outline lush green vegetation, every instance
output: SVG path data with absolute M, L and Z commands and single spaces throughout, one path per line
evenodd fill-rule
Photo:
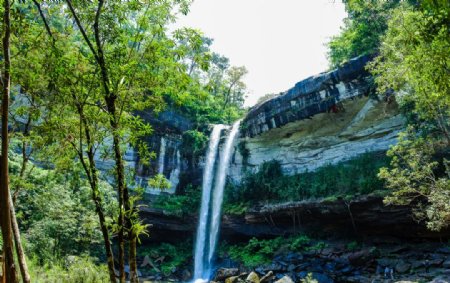
M 266 162 L 261 165 L 258 172 L 247 174 L 240 185 L 229 185 L 226 190 L 226 195 L 224 211 L 234 214 L 238 214 L 244 212 L 246 206 L 261 203 L 273 203 L 289 201 L 296 201 L 314 198 L 337 197 L 351 196 L 359 194 L 366 194 L 383 189 L 383 182 L 376 176 L 380 168 L 389 164 L 389 159 L 385 154 L 381 153 L 367 153 L 353 159 L 333 165 L 328 165 L 317 169 L 316 171 L 303 173 L 292 176 L 287 176 L 283 174 L 281 166 L 279 162 L 275 161 Z
M 369 0 L 365 1 L 355 0 L 344 0 L 346 10 L 348 14 L 344 21 L 344 25 L 339 35 L 333 37 L 328 44 L 328 55 L 331 67 L 336 67 L 349 60 L 358 56 L 376 53 L 380 45 L 382 37 L 388 28 L 387 21 L 391 17 L 393 9 L 399 6 L 402 1 L 398 0 L 389 1 Z
M 201 191 L 199 187 L 188 186 L 183 193 L 171 195 L 159 195 L 151 204 L 153 207 L 161 209 L 166 213 L 172 215 L 181 216 L 194 213 L 197 213 L 200 205 Z
M 394 11 L 388 23 L 388 29 L 380 49 L 380 54 L 370 68 L 376 76 L 376 82 L 381 93 L 397 92 L 395 97 L 400 104 L 408 120 L 408 129 L 401 135 L 399 143 L 387 153 L 392 157 L 391 167 L 382 169 L 379 176 L 385 181 L 388 188 L 392 190 L 392 195 L 386 198 L 386 204 L 415 204 L 415 216 L 420 220 L 426 221 L 429 228 L 433 230 L 440 230 L 450 225 L 450 173 L 449 162 L 445 157 L 450 145 L 450 82 L 449 78 L 450 60 L 450 3 L 446 1 L 423 1 L 417 6 L 404 5 Z
M 141 117 L 135 114 L 145 110 L 153 116 L 170 107 L 172 111 L 179 111 L 193 120 L 195 130 L 184 133 L 184 152 L 195 162 L 204 149 L 207 135 L 207 124 L 230 122 L 243 114 L 243 104 L 246 88 L 242 80 L 248 71 L 243 67 L 231 66 L 228 59 L 210 50 L 211 40 L 195 29 L 183 28 L 173 31 L 169 28 L 179 14 L 187 14 L 191 1 L 119 1 L 67 2 L 41 1 L 17 2 L 4 1 L 2 30 L 3 42 L 2 65 L 3 109 L 7 109 L 11 100 L 11 109 L 3 113 L 2 123 L 10 125 L 2 134 L 2 197 L 2 232 L 5 236 L 3 244 L 8 262 L 13 260 L 13 238 L 18 239 L 20 235 L 12 232 L 17 223 L 23 232 L 25 253 L 43 267 L 51 262 L 56 266 L 68 255 L 89 254 L 88 250 L 99 251 L 100 258 L 108 264 L 109 282 L 116 282 L 115 268 L 120 273 L 119 282 L 125 282 L 124 266 L 128 260 L 132 282 L 137 282 L 136 248 L 141 234 L 146 234 L 146 225 L 139 219 L 139 201 L 142 191 L 140 187 L 132 191 L 134 172 L 125 166 L 124 158 L 127 147 L 131 145 L 139 151 L 140 160 L 145 166 L 154 155 L 144 140 L 154 129 Z M 175 208 L 189 209 L 186 197 L 165 204 Z M 149 181 L 155 187 L 168 187 L 163 175 L 157 175 Z M 20 155 L 11 155 L 8 162 L 8 134 L 13 138 L 14 148 Z M 19 261 L 23 279 L 28 283 L 25 258 L 20 256 Z M 100 171 L 100 160 L 115 164 L 110 170 Z M 9 203 L 8 179 L 14 192 L 13 203 Z M 9 268 L 7 277 L 14 283 L 16 270 Z M 13 204 L 18 217 L 9 214 Z M 117 247 L 112 247 L 112 237 Z
M 81 257 L 69 257 L 67 261 L 64 263 L 49 265 L 44 265 L 37 263 L 33 260 L 29 260 L 30 274 L 34 282 L 43 283 L 104 283 L 109 282 L 108 270 L 105 265 L 99 265 L 94 262 L 92 258 L 83 256 Z
M 169 31 L 178 14 L 187 14 L 191 0 L 135 1 L 3 1 L 2 10 L 2 120 L 0 175 L 2 247 L 7 263 L 14 262 L 13 238 L 18 240 L 16 246 L 27 254 L 32 282 L 116 282 L 115 267 L 120 273 L 120 282 L 125 282 L 124 266 L 127 260 L 132 275 L 131 282 L 137 282 L 136 247 L 146 228 L 139 217 L 140 189 L 131 190 L 134 172 L 124 166 L 125 149 L 130 145 L 138 149 L 143 163 L 156 156 L 142 140 L 154 130 L 142 118 L 133 114 L 146 110 L 155 115 L 170 107 L 193 119 L 194 129 L 183 134 L 183 155 L 195 164 L 207 145 L 207 123 L 229 123 L 244 114 L 243 103 L 247 88 L 242 80 L 248 71 L 243 67 L 231 66 L 229 60 L 211 50 L 212 41 L 197 30 L 188 28 Z M 415 204 L 415 217 L 427 222 L 429 229 L 440 230 L 450 225 L 450 164 L 446 158 L 450 143 L 450 36 L 450 2 L 438 0 L 406 1 L 346 0 L 347 18 L 341 34 L 333 38 L 329 44 L 330 65 L 334 67 L 356 56 L 367 54 L 378 56 L 368 69 L 374 74 L 379 96 L 388 104 L 396 99 L 408 120 L 408 128 L 388 154 L 367 154 L 355 159 L 293 176 L 285 176 L 278 162 L 264 163 L 257 173 L 248 173 L 240 186 L 228 186 L 224 209 L 226 213 L 241 214 L 251 205 L 328 197 L 342 197 L 370 193 L 386 187 L 393 192 L 385 199 L 388 204 Z M 314 244 L 303 236 L 286 239 L 252 240 L 245 244 L 228 246 L 230 257 L 249 266 L 268 262 L 276 252 L 285 249 L 291 251 L 323 248 L 323 243 Z M 188 187 L 181 195 L 161 196 L 152 204 L 177 216 L 197 211 L 200 194 L 199 188 Z M 141 252 L 166 256 L 158 268 L 165 273 L 189 261 L 192 250 L 188 243 L 178 245 L 164 244 Z M 19 250 L 17 257 L 23 280 L 28 283 L 24 258 Z M 112 161 L 116 165 L 101 173 L 96 158 Z M 16 283 L 14 264 L 7 264 L 7 282 Z M 151 182 L 156 188 L 168 185 L 160 174 Z M 244 158 L 248 157 L 243 143 L 238 147 Z M 14 231 L 13 227 L 21 229 L 22 237 Z M 99 261 L 108 266 L 98 266 Z
M 418 220 L 426 221 L 429 228 L 433 230 L 440 230 L 449 226 L 450 177 L 448 161 L 441 154 L 447 151 L 450 145 L 450 82 L 449 78 L 450 60 L 450 39 L 449 35 L 450 15 L 450 2 L 425 0 L 419 1 L 368 1 L 344 0 L 348 15 L 341 33 L 329 42 L 329 57 L 331 66 L 335 67 L 353 57 L 365 54 L 378 55 L 369 67 L 375 78 L 378 94 L 390 103 L 395 99 L 399 103 L 404 114 L 408 121 L 408 129 L 402 134 L 399 144 L 391 149 L 388 154 L 392 159 L 390 166 L 382 169 L 378 176 L 386 182 L 386 187 L 392 190 L 392 195 L 386 198 L 386 203 L 404 205 L 414 203 L 416 208 L 414 213 Z
M 145 271 L 151 274 L 159 273 L 161 271 L 165 276 L 169 276 L 181 266 L 186 266 L 190 261 L 192 257 L 192 240 L 187 240 L 178 243 L 178 244 L 163 243 L 155 244 L 151 244 L 147 246 L 140 249 L 138 253 L 140 257 L 147 257 L 151 261 L 153 265 L 147 265 Z
M 280 255 L 281 253 L 310 251 L 323 250 L 326 246 L 325 242 L 318 241 L 314 241 L 305 235 L 298 235 L 287 238 L 281 237 L 277 237 L 273 239 L 263 239 L 251 238 L 248 242 L 234 245 L 232 244 L 223 243 L 219 249 L 220 256 L 225 257 L 229 257 L 235 261 L 242 263 L 245 267 L 255 267 L 259 265 L 267 264 L 271 262 L 276 254 Z
M 98 218 L 95 212 L 94 205 L 91 199 L 91 192 L 86 180 L 82 177 L 83 171 L 75 166 L 71 169 L 62 171 L 54 169 L 43 169 L 31 163 L 27 172 L 27 185 L 23 183 L 20 192 L 14 185 L 13 192 L 17 192 L 16 209 L 26 253 L 33 259 L 34 263 L 49 267 L 54 266 L 63 266 L 67 256 L 90 256 L 103 258 L 102 239 L 98 223 Z M 114 207 L 117 203 L 116 196 L 107 182 L 101 182 L 100 188 L 104 196 L 105 212 L 110 226 L 114 218 Z M 10 155 L 10 169 L 13 174 L 20 169 L 20 156 L 13 152 Z

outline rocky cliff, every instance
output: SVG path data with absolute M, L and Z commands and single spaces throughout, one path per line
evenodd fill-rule
M 258 105 L 251 109 L 243 122 L 240 139 L 236 148 L 230 175 L 235 181 L 239 181 L 243 171 L 247 170 L 254 171 L 265 161 L 278 160 L 282 165 L 284 172 L 288 174 L 293 174 L 314 170 L 319 167 L 344 161 L 366 152 L 387 150 L 389 146 L 395 143 L 397 135 L 404 125 L 404 119 L 399 113 L 397 105 L 394 100 L 386 96 L 380 97 L 372 94 L 372 80 L 370 76 L 365 70 L 365 65 L 371 57 L 364 56 L 353 60 L 341 68 L 314 76 L 299 82 L 293 88 L 278 96 Z
M 181 114 L 171 109 L 168 109 L 160 113 L 156 114 L 151 111 L 143 111 L 136 113 L 152 126 L 153 130 L 152 134 L 144 139 L 149 149 L 148 150 L 156 154 L 156 158 L 150 160 L 149 164 L 143 164 L 136 149 L 131 147 L 126 148 L 124 157 L 125 165 L 133 172 L 135 172 L 135 180 L 136 184 L 144 188 L 147 194 L 159 194 L 163 191 L 157 188 L 151 188 L 148 184 L 148 180 L 158 174 L 162 174 L 170 182 L 171 187 L 163 192 L 172 194 L 176 192 L 178 186 L 183 178 L 183 172 L 196 172 L 190 175 L 196 176 L 201 171 L 197 168 L 190 168 L 194 165 L 188 163 L 181 153 L 182 139 L 182 134 L 193 127 L 190 120 Z M 109 158 L 105 158 L 101 152 L 97 152 L 96 159 L 99 169 L 106 172 L 114 167 L 114 160 Z M 111 149 L 112 140 L 104 142 L 106 150 Z

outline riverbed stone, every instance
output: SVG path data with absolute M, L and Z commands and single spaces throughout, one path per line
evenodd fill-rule
M 409 271 L 411 267 L 411 264 L 406 262 L 402 260 L 401 260 L 396 264 L 395 268 L 396 272 L 401 273 L 405 273 Z
M 261 276 L 260 283 L 266 283 L 271 281 L 272 279 L 273 281 L 274 275 L 273 271 L 269 271 L 269 272 L 262 277 Z
M 237 268 L 219 268 L 216 273 L 216 275 L 214 279 L 216 281 L 222 281 L 227 278 L 229 277 L 236 276 L 239 274 L 239 269 Z
M 280 279 L 274 282 L 277 283 L 294 283 L 294 281 L 288 276 L 286 275 L 284 276 Z
M 246 282 L 251 283 L 260 283 L 260 279 L 256 272 L 252 272 L 247 276 L 246 281 Z

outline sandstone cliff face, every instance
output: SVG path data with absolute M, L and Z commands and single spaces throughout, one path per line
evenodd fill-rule
M 400 115 L 395 101 L 390 100 L 369 98 L 370 86 L 370 78 L 364 69 L 368 57 L 362 57 L 352 61 L 344 68 L 312 77 L 300 82 L 293 88 L 281 95 L 257 106 L 249 112 L 243 123 L 243 128 L 236 149 L 230 173 L 233 180 L 239 181 L 245 170 L 255 171 L 264 161 L 278 160 L 281 164 L 285 173 L 290 175 L 307 171 L 311 171 L 328 164 L 333 164 L 353 158 L 366 152 L 387 150 L 396 140 L 398 133 L 404 126 L 404 118 Z

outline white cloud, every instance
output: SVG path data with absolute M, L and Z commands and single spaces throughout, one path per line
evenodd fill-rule
M 233 65 L 245 65 L 249 71 L 245 81 L 249 90 L 249 96 L 245 104 L 253 105 L 260 96 L 269 93 L 277 93 L 287 90 L 297 82 L 307 77 L 326 70 L 328 66 L 325 43 L 334 35 L 338 33 L 343 19 L 346 15 L 343 4 L 339 1 L 325 0 L 195 0 L 188 15 L 180 17 L 176 25 L 198 28 L 203 31 L 205 35 L 214 39 L 212 49 L 217 52 L 228 57 Z

